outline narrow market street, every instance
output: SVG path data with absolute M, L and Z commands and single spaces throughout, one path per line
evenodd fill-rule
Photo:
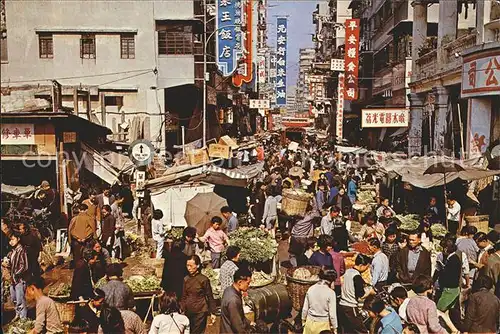
M 500 1 L 320 0 L 50 0 L 0 0 L 1 114 L 1 180 L 2 334 L 341 334 L 500 333 Z

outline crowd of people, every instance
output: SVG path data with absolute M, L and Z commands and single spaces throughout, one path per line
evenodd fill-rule
M 204 333 L 215 321 L 218 308 L 209 279 L 200 271 L 205 264 L 220 271 L 221 298 L 220 305 L 220 333 L 247 333 L 256 331 L 256 324 L 246 319 L 242 298 L 249 288 L 252 272 L 240 259 L 240 248 L 230 244 L 228 234 L 247 224 L 266 230 L 281 242 L 289 244 L 286 265 L 297 267 L 309 265 L 320 267 L 319 281 L 307 290 L 302 311 L 298 314 L 299 326 L 290 327 L 289 331 L 315 334 L 339 332 L 348 333 L 494 333 L 499 329 L 500 309 L 500 245 L 498 231 L 478 232 L 477 227 L 461 223 L 461 206 L 452 194 L 444 207 L 438 207 L 436 197 L 430 197 L 428 206 L 421 212 L 420 228 L 410 231 L 403 231 L 388 198 L 384 184 L 374 171 L 357 168 L 332 147 L 304 141 L 300 150 L 283 149 L 271 142 L 264 145 L 266 153 L 255 157 L 264 161 L 264 173 L 248 188 L 248 220 L 242 220 L 229 206 L 221 207 L 220 216 L 212 217 L 210 227 L 200 236 L 195 227 L 185 227 L 181 238 L 165 249 L 168 227 L 160 209 L 142 210 L 150 217 L 142 218 L 132 214 L 144 227 L 144 237 L 154 242 L 157 259 L 164 258 L 161 286 L 163 291 L 159 298 L 159 312 L 148 325 L 149 333 Z M 137 313 L 134 296 L 129 286 L 123 282 L 123 265 L 119 262 L 127 257 L 128 247 L 124 239 L 125 222 L 122 197 L 106 188 L 100 193 L 90 192 L 87 198 L 75 206 L 68 228 L 68 240 L 71 247 L 73 274 L 70 299 L 80 301 L 69 331 L 92 333 L 145 333 L 147 328 Z M 27 224 L 14 224 L 2 219 L 2 238 L 8 241 L 11 249 L 2 265 L 9 271 L 11 296 L 17 318 L 27 318 L 27 301 L 36 301 L 36 320 L 35 333 L 59 333 L 62 325 L 53 301 L 43 293 L 44 284 L 38 262 L 41 245 L 40 239 Z M 310 199 L 304 214 L 290 216 L 280 209 L 287 188 L 306 194 Z M 377 208 L 361 217 L 355 207 L 362 182 L 375 185 Z M 431 232 L 431 225 L 441 223 L 447 218 L 448 234 L 437 242 Z M 106 278 L 106 284 L 96 290 L 95 282 Z M 203 263 L 202 255 L 207 249 L 210 253 L 209 260 Z M 354 254 L 352 266 L 347 265 L 346 257 Z M 353 249 L 354 245 L 364 245 L 364 251 Z

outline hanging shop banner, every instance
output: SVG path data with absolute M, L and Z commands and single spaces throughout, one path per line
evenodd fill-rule
M 338 83 L 337 102 L 336 125 L 336 136 L 339 140 L 343 138 L 343 120 L 344 98 L 344 80 L 345 78 L 343 73 L 339 73 L 338 78 Z
M 2 133 L 1 140 L 2 145 L 35 145 L 34 124 L 25 124 L 1 124 L 1 129 Z
M 331 59 L 331 71 L 343 72 L 345 68 L 345 60 L 343 59 Z
M 242 12 L 245 13 L 242 17 L 242 23 L 241 44 L 242 48 L 241 59 L 238 64 L 236 72 L 232 79 L 233 85 L 236 87 L 241 87 L 245 83 L 251 82 L 253 77 L 253 61 L 252 30 L 253 4 L 253 0 L 242 1 L 243 8 Z
M 400 108 L 402 109 L 396 108 L 389 109 L 389 108 L 383 109 L 362 109 L 362 117 L 361 128 L 376 128 L 399 127 L 409 127 L 409 113 L 408 109 Z
M 346 36 L 345 37 L 345 56 L 344 60 L 345 66 L 345 100 L 358 100 L 358 78 L 359 56 L 359 42 L 360 26 L 359 28 L 360 20 L 358 19 L 347 19 L 345 23 Z
M 258 83 L 261 84 L 265 84 L 266 82 L 266 59 L 264 55 L 259 55 L 258 58 Z
M 217 67 L 224 77 L 231 76 L 235 71 L 237 69 L 238 61 L 241 57 L 242 51 L 242 36 L 241 32 L 242 16 L 242 0 L 220 0 L 216 2 L 216 13 L 217 17 L 216 31 Z
M 482 53 L 481 55 L 474 54 L 464 58 L 464 62 L 462 74 L 462 86 L 461 97 L 463 98 L 477 96 L 500 95 L 500 51 Z
M 285 106 L 286 104 L 287 89 L 286 84 L 286 71 L 287 57 L 286 59 L 287 51 L 287 18 L 277 18 L 277 48 L 276 54 L 277 58 L 276 63 L 276 106 Z

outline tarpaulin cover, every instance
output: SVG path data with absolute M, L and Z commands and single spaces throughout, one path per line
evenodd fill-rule
M 16 196 L 26 195 L 30 194 L 36 190 L 35 186 L 19 186 L 7 185 L 2 183 L 1 188 L 2 186 L 2 193 L 4 193 Z
M 112 185 L 119 182 L 119 177 L 126 169 L 130 174 L 133 169 L 132 162 L 126 156 L 118 157 L 119 154 L 112 152 L 101 153 L 86 144 L 82 143 L 82 148 L 85 152 L 83 159 L 83 167 L 94 174 L 110 185 Z M 106 158 L 103 154 L 107 154 Z
M 151 193 L 151 199 L 154 208 L 162 210 L 165 223 L 175 226 L 184 227 L 188 225 L 184 217 L 186 209 L 186 203 L 193 198 L 196 194 L 201 193 L 213 192 L 214 185 L 203 184 L 194 186 L 190 185 L 186 185 L 174 186 Z
M 380 163 L 381 167 L 390 175 L 394 173 L 401 176 L 403 182 L 407 182 L 419 188 L 428 188 L 444 185 L 444 175 L 440 174 L 424 175 L 425 170 L 435 163 L 440 162 L 445 162 L 456 163 L 464 167 L 465 171 L 446 173 L 446 182 L 449 183 L 458 178 L 465 181 L 470 181 L 482 179 L 496 175 L 500 175 L 500 171 L 488 170 L 476 166 L 481 166 L 479 158 L 466 160 L 462 161 L 447 157 L 415 157 L 411 159 L 397 160 L 385 160 Z

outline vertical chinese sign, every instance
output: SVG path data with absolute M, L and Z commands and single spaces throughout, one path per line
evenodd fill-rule
M 277 43 L 276 58 L 277 56 L 276 65 L 276 106 L 286 106 L 286 73 L 287 57 L 286 59 L 287 51 L 287 18 L 277 18 Z
M 347 19 L 345 23 L 346 36 L 345 37 L 345 56 L 344 60 L 345 66 L 345 94 L 344 98 L 347 100 L 358 100 L 358 78 L 359 56 L 359 42 L 360 26 L 359 28 L 360 20 L 358 19 Z
M 336 124 L 336 136 L 339 140 L 343 138 L 343 119 L 344 97 L 344 75 L 343 73 L 339 73 L 338 78 L 338 84 L 337 101 Z
M 218 68 L 224 77 L 231 76 L 237 68 L 238 61 L 241 57 L 242 51 L 242 36 L 241 32 L 242 16 L 242 0 L 217 0 L 216 3 L 217 14 L 216 35 L 216 49 L 217 51 L 216 60 Z
M 253 77 L 253 61 L 252 30 L 253 4 L 253 0 L 242 1 L 243 7 L 242 11 L 243 15 L 241 25 L 241 43 L 242 51 L 241 55 L 242 61 L 239 62 L 236 72 L 232 79 L 233 85 L 240 88 L 244 82 L 247 83 L 251 82 Z

